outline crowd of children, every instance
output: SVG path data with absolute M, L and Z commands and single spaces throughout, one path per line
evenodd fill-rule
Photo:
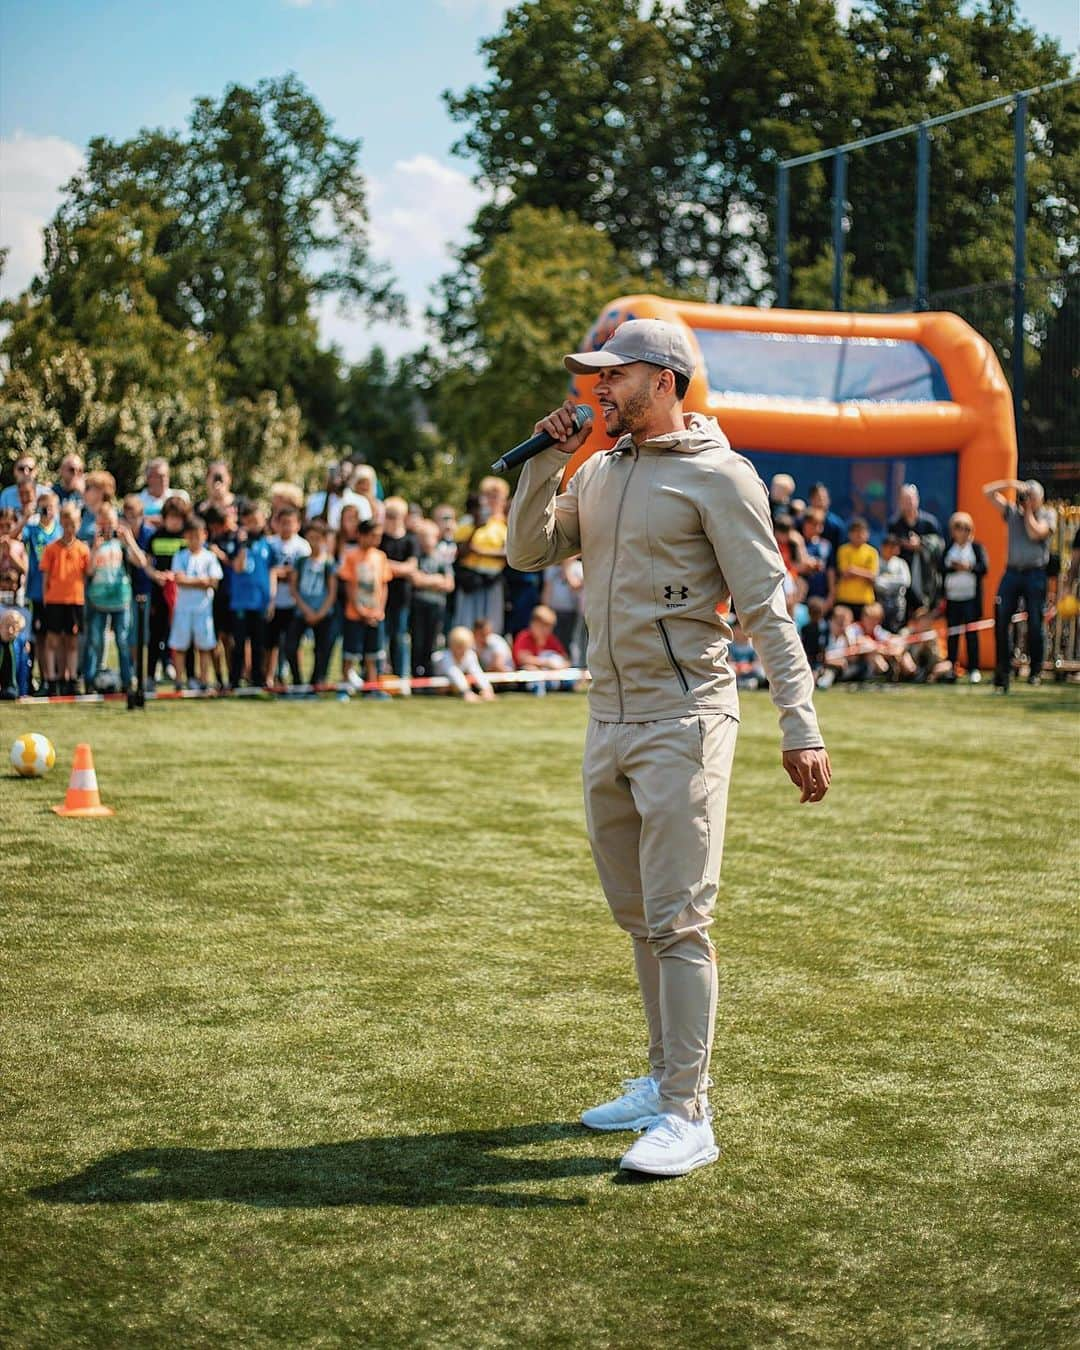
M 814 483 L 805 501 L 795 497 L 795 480 L 778 474 L 770 486 L 770 503 L 777 542 L 788 573 L 786 584 L 789 606 L 820 688 L 839 682 L 892 681 L 955 682 L 962 670 L 959 661 L 961 637 L 966 638 L 964 671 L 972 683 L 980 682 L 978 629 L 964 631 L 982 615 L 982 579 L 987 569 L 987 551 L 973 536 L 973 519 L 960 510 L 949 518 L 947 540 L 936 517 L 921 508 L 917 487 L 908 483 L 900 489 L 897 514 L 874 546 L 868 521 L 856 515 L 845 523 L 833 514 L 826 485 Z M 732 651 L 740 685 L 759 688 L 766 677 L 740 629 L 736 628 Z M 947 623 L 946 651 L 942 651 L 934 617 L 943 613 Z
M 233 494 L 227 465 L 210 465 L 204 499 L 193 506 L 187 494 L 170 490 L 168 464 L 159 460 L 147 467 L 146 487 L 117 501 L 116 483 L 108 472 L 84 473 L 78 457 L 66 456 L 55 485 L 38 484 L 32 455 L 18 461 L 15 505 L 0 505 L 0 688 L 6 698 L 28 693 L 55 695 L 131 688 L 137 656 L 143 658 L 148 692 L 164 679 L 178 688 L 320 687 L 340 674 L 340 689 L 385 699 L 384 675 L 418 678 L 440 674 L 469 701 L 491 695 L 487 672 L 567 667 L 583 657 L 580 564 L 550 569 L 547 576 L 514 573 L 505 565 L 507 483 L 485 478 L 460 521 L 453 505 L 442 504 L 429 520 L 402 498 L 381 498 L 377 478 L 368 466 L 332 466 L 324 489 L 306 496 L 296 484 L 274 483 L 269 508 Z M 119 672 L 104 669 L 110 631 Z M 561 608 L 557 612 L 541 601 L 550 596 Z
M 39 484 L 33 455 L 16 462 L 16 483 L 0 492 L 0 688 L 5 696 L 131 687 L 135 656 L 145 651 L 146 688 L 166 679 L 181 688 L 318 687 L 340 677 L 341 690 L 386 698 L 381 679 L 440 675 L 467 701 L 492 697 L 491 672 L 555 670 L 585 664 L 582 564 L 576 558 L 538 574 L 515 572 L 506 565 L 507 482 L 485 477 L 461 514 L 444 502 L 427 518 L 402 498 L 383 498 L 370 466 L 331 465 L 321 489 L 306 496 L 295 483 L 274 483 L 268 506 L 235 496 L 225 463 L 210 465 L 202 501 L 170 488 L 168 462 L 152 461 L 142 490 L 117 500 L 116 483 L 106 471 L 85 472 L 77 455 L 64 456 L 55 484 Z M 815 483 L 802 501 L 790 476 L 776 475 L 769 492 L 775 536 L 786 570 L 787 602 L 819 685 L 879 680 L 955 681 L 962 668 L 973 683 L 979 681 L 979 631 L 965 629 L 982 614 L 987 557 L 966 512 L 955 512 L 944 533 L 910 484 L 900 489 L 897 514 L 874 544 L 865 518 L 839 519 L 824 484 Z M 764 687 L 767 675 L 737 621 L 730 654 L 741 688 Z M 103 668 L 109 631 L 117 653 L 118 675 Z M 570 683 L 546 679 L 523 683 L 538 693 Z M 932 620 L 943 613 L 949 630 L 944 652 Z

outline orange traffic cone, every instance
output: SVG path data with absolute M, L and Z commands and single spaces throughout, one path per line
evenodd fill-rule
M 58 815 L 69 817 L 104 817 L 113 816 L 115 812 L 101 803 L 91 748 L 87 742 L 76 745 L 72 771 L 64 804 L 50 808 Z

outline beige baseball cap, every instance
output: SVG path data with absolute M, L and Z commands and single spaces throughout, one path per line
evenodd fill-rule
M 633 319 L 623 322 L 599 350 L 568 355 L 564 359 L 565 368 L 572 373 L 593 375 L 604 369 L 640 361 L 666 368 L 691 378 L 695 369 L 695 357 L 685 329 L 680 325 L 657 319 Z

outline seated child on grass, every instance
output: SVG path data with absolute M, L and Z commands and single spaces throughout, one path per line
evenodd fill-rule
M 865 659 L 869 673 L 881 676 L 890 676 L 895 680 L 914 677 L 916 670 L 915 664 L 903 641 L 884 626 L 884 608 L 880 603 L 875 602 L 865 606 L 858 622 L 864 642 L 877 644 L 875 648 L 866 652 Z
M 435 671 L 449 680 L 451 687 L 449 692 L 461 695 L 466 702 L 492 701 L 495 697 L 493 689 L 478 660 L 472 630 L 463 626 L 452 628 L 448 635 L 446 648 L 435 655 Z
M 836 605 L 833 610 L 829 623 L 829 634 L 825 650 L 822 670 L 817 680 L 818 688 L 827 689 L 837 680 L 848 681 L 858 679 L 865 671 L 857 647 L 862 637 L 861 630 L 855 625 L 852 610 L 844 605 Z

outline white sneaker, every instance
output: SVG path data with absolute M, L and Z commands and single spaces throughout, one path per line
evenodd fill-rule
M 350 670 L 346 676 L 346 682 L 351 689 L 358 692 L 362 692 L 364 685 L 364 678 L 355 668 Z
M 715 1161 L 719 1155 L 708 1114 L 693 1122 L 670 1113 L 666 1113 L 657 1117 L 644 1135 L 636 1141 L 620 1161 L 620 1167 L 625 1170 L 670 1177 L 679 1176 Z
M 969 682 L 974 685 L 982 683 L 981 673 L 978 669 L 970 671 L 969 676 Z
M 582 1123 L 591 1129 L 605 1131 L 646 1129 L 659 1118 L 660 1105 L 658 1084 L 651 1076 L 623 1080 L 623 1095 L 608 1102 L 583 1112 L 580 1117 Z

